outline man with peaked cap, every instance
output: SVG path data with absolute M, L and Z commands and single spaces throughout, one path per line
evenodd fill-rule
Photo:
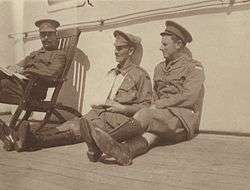
M 66 58 L 64 52 L 57 49 L 58 41 L 56 35 L 56 28 L 60 25 L 58 21 L 47 19 L 35 21 L 35 25 L 39 28 L 40 38 L 43 46 L 40 50 L 32 52 L 29 56 L 26 57 L 16 65 L 7 67 L 9 73 L 13 73 L 12 77 L 7 75 L 0 71 L 0 102 L 5 103 L 9 103 L 13 99 L 19 99 L 21 98 L 29 79 L 30 74 L 37 74 L 47 76 L 52 76 L 56 77 L 60 75 L 64 67 Z M 37 91 L 33 96 L 39 95 L 42 99 L 47 94 L 41 93 L 41 89 L 37 89 Z M 18 76 L 21 76 L 21 80 L 22 81 L 18 80 Z
M 17 100 L 21 100 L 23 94 L 28 82 L 31 75 L 39 75 L 53 77 L 58 77 L 62 72 L 64 68 L 66 60 L 66 55 L 62 50 L 58 50 L 58 45 L 59 41 L 57 40 L 56 29 L 60 25 L 58 21 L 49 19 L 35 21 L 35 25 L 39 28 L 40 38 L 43 46 L 40 50 L 32 52 L 26 57 L 16 65 L 7 67 L 8 72 L 13 74 L 9 76 L 4 73 L 0 71 L 0 103 L 10 103 Z M 32 98 L 43 99 L 46 97 L 46 87 L 40 85 L 33 90 Z M 3 135 L 0 134 L 0 139 L 7 140 Z
M 92 109 L 80 119 L 79 118 L 75 118 L 53 129 L 56 132 L 49 134 L 42 133 L 34 135 L 30 133 L 29 125 L 25 122 L 20 127 L 20 139 L 16 144 L 17 150 L 22 151 L 36 146 L 41 148 L 86 142 L 88 147 L 87 155 L 90 161 L 96 162 L 101 157 L 102 153 L 93 140 L 91 134 L 91 130 L 94 128 L 99 128 L 107 132 L 115 139 L 120 142 L 124 141 L 124 137 L 121 138 L 116 132 L 118 129 L 123 131 L 127 138 L 137 135 L 139 133 L 135 129 L 136 124 L 132 116 L 141 109 L 150 106 L 152 98 L 152 87 L 150 78 L 147 72 L 143 68 L 139 66 L 142 56 L 142 47 L 140 38 L 131 34 L 117 30 L 114 31 L 115 43 L 114 42 L 115 50 L 115 55 L 117 66 L 109 71 L 108 74 L 112 79 L 111 85 L 107 93 L 108 94 L 103 94 L 105 98 L 104 102 L 92 105 Z M 102 84 L 106 86 L 110 84 Z
M 204 91 L 203 82 L 204 84 L 204 71 L 202 65 L 197 61 L 193 59 L 190 51 L 184 46 L 192 41 L 192 36 L 184 27 L 172 21 L 166 21 L 166 30 L 160 34 L 162 38 L 160 51 L 161 50 L 165 60 L 156 66 L 154 72 L 154 101 L 150 107 L 139 110 L 134 116 L 134 121 L 137 126 L 133 129 L 137 129 L 138 134 L 135 138 L 131 138 L 125 143 L 121 143 L 117 141 L 112 136 L 101 129 L 97 128 L 92 131 L 93 138 L 101 151 L 115 158 L 120 165 L 130 165 L 133 158 L 148 151 L 150 147 L 156 144 L 159 140 L 168 141 L 175 143 L 191 139 L 197 134 L 199 127 Z M 116 132 L 118 136 L 126 138 L 123 131 L 118 129 Z

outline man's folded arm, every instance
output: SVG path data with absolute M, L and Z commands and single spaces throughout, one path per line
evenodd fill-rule
M 205 80 L 203 70 L 199 69 L 200 68 L 195 68 L 190 75 L 189 75 L 184 83 L 183 88 L 181 93 L 175 94 L 168 94 L 168 97 L 156 100 L 154 103 L 155 104 L 157 108 L 165 108 L 174 106 L 181 107 L 192 107 L 198 97 L 204 81 Z

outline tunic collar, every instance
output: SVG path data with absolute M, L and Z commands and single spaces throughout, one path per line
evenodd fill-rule
M 192 57 L 191 52 L 186 48 L 184 48 L 182 49 L 173 56 L 172 60 L 166 60 L 165 63 L 165 67 L 166 71 L 169 71 L 182 67 L 185 63 L 186 65 L 186 61 L 190 60 Z
M 117 74 L 115 75 L 122 74 L 124 76 L 135 66 L 131 60 L 130 58 L 128 59 L 127 59 L 125 63 L 123 63 L 125 64 L 121 66 L 119 63 L 116 67 L 116 68 L 111 69 L 108 73 L 114 72 Z
M 52 52 L 58 50 L 58 49 L 51 50 L 49 51 L 47 50 L 43 47 L 38 50 L 39 53 Z

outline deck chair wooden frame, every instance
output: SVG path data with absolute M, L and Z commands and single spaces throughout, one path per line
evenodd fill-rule
M 25 120 L 29 120 L 31 113 L 35 111 L 40 112 L 46 112 L 45 116 L 41 123 L 40 127 L 38 129 L 42 128 L 45 124 L 50 123 L 62 123 L 66 121 L 65 117 L 58 110 L 62 110 L 70 113 L 78 117 L 83 116 L 77 110 L 69 106 L 67 106 L 57 102 L 58 97 L 63 84 L 67 79 L 66 77 L 69 70 L 74 57 L 75 49 L 77 46 L 79 38 L 81 32 L 77 28 L 73 29 L 59 30 L 57 34 L 59 42 L 58 49 L 63 50 L 66 54 L 66 64 L 61 76 L 56 78 L 52 77 L 46 77 L 36 74 L 32 76 L 26 88 L 21 101 L 19 103 L 17 108 L 15 112 L 11 118 L 9 126 L 12 128 L 16 128 L 21 122 Z M 52 96 L 50 100 L 36 100 L 30 96 L 32 91 L 33 87 L 38 85 L 42 83 L 46 84 L 47 90 L 50 88 L 54 88 Z M 26 112 L 21 119 L 18 119 L 24 110 Z M 51 120 L 52 115 L 55 115 L 56 120 Z

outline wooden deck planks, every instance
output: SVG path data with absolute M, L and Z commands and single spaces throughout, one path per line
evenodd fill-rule
M 15 153 L 17 152 L 6 152 L 0 148 L 0 189 L 7 190 L 17 189 L 24 190 L 29 189 L 44 190 L 49 189 L 58 190 L 71 189 L 75 190 L 82 189 L 128 189 L 132 190 L 141 189 L 168 189 L 179 190 L 190 189 L 205 190 L 216 189 L 221 190 L 235 189 L 246 190 L 250 189 L 249 180 L 250 182 L 250 138 L 240 137 L 201 134 L 191 141 L 185 142 L 179 144 L 156 147 L 144 155 L 135 159 L 132 166 L 124 167 L 114 164 L 92 163 L 88 161 L 85 155 L 86 146 L 83 144 L 45 149 L 33 152 Z

